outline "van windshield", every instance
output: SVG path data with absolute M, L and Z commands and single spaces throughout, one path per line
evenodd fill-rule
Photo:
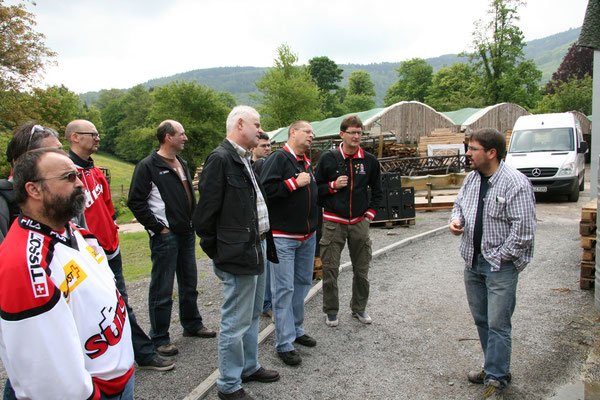
M 511 136 L 511 140 L 510 144 L 509 153 L 540 152 L 563 151 L 573 151 L 574 147 L 573 128 L 550 128 L 548 129 L 538 129 L 514 131 Z

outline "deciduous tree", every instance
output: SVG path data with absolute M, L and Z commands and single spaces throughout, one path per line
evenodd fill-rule
M 385 104 L 388 106 L 401 101 L 418 101 L 423 102 L 428 94 L 432 81 L 433 71 L 433 67 L 428 64 L 424 59 L 418 58 L 413 59 L 402 62 L 397 70 L 399 79 L 396 83 L 389 87 L 384 99 Z
M 261 112 L 261 121 L 265 130 L 271 130 L 286 126 L 296 120 L 307 120 L 312 121 L 322 119 L 323 115 L 321 108 L 322 101 L 318 86 L 314 83 L 307 67 L 295 65 L 298 60 L 297 54 L 293 53 L 289 46 L 284 44 L 277 49 L 277 57 L 274 61 L 274 67 L 270 68 L 256 84 L 258 89 L 261 94 L 259 111 Z
M 483 107 L 484 103 L 484 99 L 479 95 L 480 91 L 479 85 L 480 81 L 478 76 L 470 65 L 462 63 L 454 63 L 449 67 L 445 67 L 438 70 L 433 76 L 429 93 L 424 102 L 439 111 L 449 111 L 472 107 L 474 108 Z

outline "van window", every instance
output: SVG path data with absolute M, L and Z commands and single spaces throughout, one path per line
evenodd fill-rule
M 509 153 L 538 152 L 563 151 L 574 151 L 573 131 L 572 128 L 550 128 L 548 129 L 541 129 L 514 131 L 511 136 L 511 141 Z

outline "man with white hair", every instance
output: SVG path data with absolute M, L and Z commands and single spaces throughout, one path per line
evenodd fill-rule
M 265 288 L 265 254 L 270 261 L 278 262 L 269 222 L 269 217 L 264 192 L 251 167 L 252 148 L 257 146 L 262 131 L 258 112 L 249 106 L 237 106 L 230 113 L 226 121 L 227 136 L 219 146 L 210 153 L 205 162 L 198 186 L 200 197 L 193 219 L 196 232 L 201 239 L 201 247 L 213 261 L 215 274 L 222 281 L 224 300 L 221 310 L 221 318 L 218 347 L 220 376 L 217 381 L 219 399 L 253 399 L 240 385 L 247 381 L 273 382 L 279 380 L 279 372 L 262 368 L 258 362 L 258 339 L 259 317 L 262 311 Z

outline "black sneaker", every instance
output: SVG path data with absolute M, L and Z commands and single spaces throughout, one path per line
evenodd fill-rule
M 286 364 L 292 366 L 298 365 L 300 364 L 302 360 L 299 354 L 294 350 L 286 352 L 277 352 L 278 355 L 281 360 Z
M 313 338 L 308 335 L 304 334 L 304 335 L 297 337 L 294 342 L 295 343 L 308 347 L 315 347 L 317 343 L 317 341 Z
M 174 361 L 169 361 L 157 355 L 157 356 L 152 359 L 149 363 L 145 364 L 138 364 L 138 368 L 142 370 L 166 371 L 174 369 L 175 365 Z

